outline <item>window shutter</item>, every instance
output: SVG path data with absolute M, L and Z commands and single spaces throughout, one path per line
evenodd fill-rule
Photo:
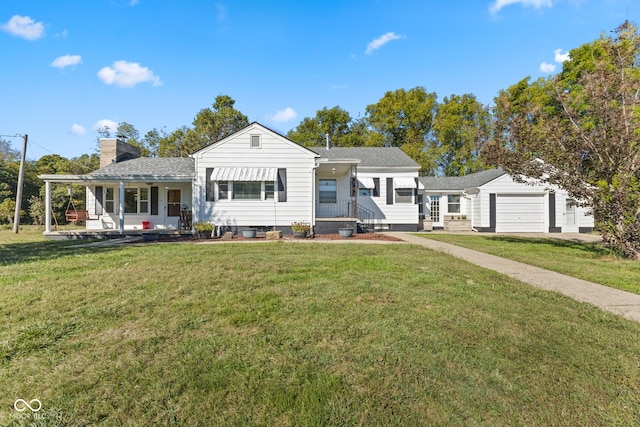
M 206 168 L 205 173 L 205 181 L 206 179 L 205 185 L 206 193 L 205 200 L 210 202 L 215 200 L 214 199 L 214 193 L 215 195 L 214 188 L 215 188 L 214 183 L 211 179 L 211 178 L 214 168 Z
M 556 226 L 556 196 L 554 192 L 550 192 L 549 195 L 549 228 L 555 228 Z
M 495 232 L 497 222 L 496 205 L 496 193 L 490 193 L 489 196 L 489 206 L 490 210 L 489 214 L 490 220 L 490 227 L 491 231 Z
M 95 214 L 98 215 L 102 215 L 103 213 L 103 187 L 101 186 L 96 186 L 95 189 Z
M 150 194 L 151 210 L 150 214 L 153 215 L 158 215 L 158 196 L 159 192 L 157 186 L 150 188 Z
M 376 197 L 380 197 L 380 178 L 373 178 L 374 183 L 373 196 Z
M 277 177 L 278 184 L 278 202 L 287 202 L 287 177 L 285 168 L 278 168 L 278 179 Z
M 387 197 L 386 204 L 391 205 L 393 204 L 394 198 L 393 178 L 387 178 L 386 181 L 386 195 Z

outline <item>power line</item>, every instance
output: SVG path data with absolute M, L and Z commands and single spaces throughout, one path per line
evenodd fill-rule
M 48 149 L 36 143 L 31 139 L 29 140 L 30 144 L 35 145 L 45 151 L 46 151 L 51 154 L 55 155 L 57 153 L 55 153 Z

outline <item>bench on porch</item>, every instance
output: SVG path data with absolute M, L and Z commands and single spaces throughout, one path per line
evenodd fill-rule
M 66 210 L 65 213 L 66 221 L 68 222 L 72 222 L 85 221 L 89 219 L 89 215 L 87 210 Z

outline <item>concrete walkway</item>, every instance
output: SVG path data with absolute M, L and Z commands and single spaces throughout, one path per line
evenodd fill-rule
M 425 238 L 407 233 L 390 232 L 386 234 L 390 234 L 407 242 L 445 253 L 485 268 L 493 270 L 541 289 L 558 292 L 581 302 L 589 303 L 602 309 L 640 323 L 640 295 L 612 288 L 529 265 L 427 238 Z

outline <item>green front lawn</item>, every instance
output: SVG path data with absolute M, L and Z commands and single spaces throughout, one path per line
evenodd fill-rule
M 15 241 L 11 244 L 0 231 L 0 425 L 30 424 L 56 426 L 103 425 L 258 425 L 269 426 L 318 425 L 508 425 L 547 426 L 638 425 L 640 419 L 640 325 L 550 292 L 543 292 L 493 272 L 417 246 L 313 243 L 217 244 L 155 243 L 106 248 L 73 248 L 69 242 Z M 40 418 L 13 410 L 16 399 L 41 400 Z
M 421 233 L 420 236 L 464 247 L 532 265 L 571 276 L 612 287 L 640 294 L 640 262 L 624 259 L 597 243 L 586 243 L 550 237 L 546 238 L 534 238 L 505 235 L 497 235 Z

